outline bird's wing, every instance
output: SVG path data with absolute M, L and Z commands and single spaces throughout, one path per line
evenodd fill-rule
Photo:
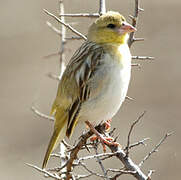
M 77 122 L 79 118 L 79 113 L 81 106 L 82 102 L 83 102 L 89 99 L 91 94 L 90 89 L 89 83 L 92 78 L 97 70 L 99 69 L 100 60 L 102 59 L 103 53 L 103 49 L 101 46 L 91 42 L 86 41 L 77 51 L 76 51 L 66 68 L 61 81 L 59 85 L 57 96 L 53 107 L 53 111 L 58 109 L 59 108 L 63 108 L 68 114 L 67 129 L 66 134 L 69 138 L 70 137 Z M 60 120 L 56 118 L 56 121 L 55 126 L 58 126 Z
M 57 96 L 53 104 L 51 114 L 54 114 L 55 120 L 54 131 L 49 143 L 44 159 L 43 163 L 42 168 L 45 168 L 48 161 L 51 153 L 56 147 L 56 145 L 66 136 L 70 137 L 78 121 L 79 117 L 79 113 L 81 108 L 81 104 L 90 98 L 91 94 L 89 84 L 94 74 L 99 68 L 99 64 L 103 54 L 103 49 L 99 46 L 90 42 L 86 42 L 77 50 L 67 66 L 65 71 L 60 82 L 57 93 Z

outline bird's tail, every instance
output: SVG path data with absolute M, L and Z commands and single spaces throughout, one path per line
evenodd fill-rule
M 67 117 L 66 113 L 60 110 L 55 112 L 55 118 L 56 120 L 53 134 L 51 138 L 45 155 L 42 167 L 43 170 L 45 168 L 50 157 L 50 155 L 55 148 L 56 148 L 60 141 L 62 141 L 66 134 L 67 124 Z

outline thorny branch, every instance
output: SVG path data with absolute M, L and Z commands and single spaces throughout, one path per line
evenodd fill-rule
M 77 35 L 85 40 L 87 40 L 87 38 L 82 34 L 76 30 L 71 26 L 70 25 L 70 24 L 65 23 L 60 19 L 56 16 L 48 11 L 49 10 L 44 9 L 44 12 L 55 19 L 55 20 L 63 25 Z
M 157 152 L 158 149 L 161 145 L 167 138 L 173 134 L 173 132 L 171 133 L 166 133 L 166 134 L 160 141 L 148 154 L 149 155 L 146 155 L 144 159 L 139 163 L 139 167 L 141 167 L 146 160 L 148 160 L 153 153 Z
M 144 115 L 146 112 L 145 110 L 137 119 L 136 122 L 135 120 L 131 126 L 130 130 L 128 134 L 127 145 L 125 149 L 126 149 L 126 156 L 130 155 L 129 154 L 130 144 L 130 138 L 132 131 L 134 127 L 140 120 Z
M 139 7 L 139 0 L 135 0 L 135 5 L 134 16 L 131 15 L 129 16 L 132 20 L 132 25 L 136 28 L 137 27 L 138 17 L 140 11 L 143 11 L 143 9 Z M 130 46 L 134 43 L 132 42 L 139 41 L 141 39 L 141 41 L 145 39 L 141 38 L 136 38 L 134 36 L 135 32 L 132 32 L 129 37 L 128 44 L 129 47 L 132 47 Z
M 138 165 L 132 161 L 132 160 L 129 156 L 129 150 L 134 147 L 140 145 L 145 145 L 144 143 L 149 137 L 139 141 L 133 144 L 130 144 L 130 138 L 132 131 L 134 127 L 139 121 L 143 116 L 145 112 L 139 116 L 135 122 L 131 126 L 128 134 L 127 145 L 123 150 L 120 146 L 115 146 L 107 145 L 111 152 L 112 153 L 103 153 L 99 154 L 97 150 L 97 146 L 101 143 L 98 142 L 94 143 L 87 143 L 88 138 L 93 135 L 92 131 L 88 131 L 82 135 L 76 145 L 72 147 L 64 141 L 63 142 L 65 148 L 68 155 L 67 157 L 63 151 L 58 154 L 52 154 L 52 156 L 60 158 L 61 163 L 60 167 L 51 168 L 46 170 L 30 164 L 26 164 L 31 167 L 32 167 L 42 173 L 47 177 L 51 177 L 58 180 L 63 178 L 67 180 L 71 179 L 76 180 L 81 179 L 85 179 L 91 176 L 96 176 L 100 178 L 105 179 L 115 180 L 123 174 L 128 174 L 133 176 L 139 180 L 151 180 L 151 174 L 155 171 L 151 170 L 149 172 L 146 176 L 140 168 L 147 159 L 149 159 L 152 154 L 157 151 L 158 147 L 164 142 L 171 133 L 167 133 L 161 140 Z M 63 1 L 59 0 L 59 18 L 45 9 L 44 12 L 55 19 L 55 20 L 61 24 L 60 28 L 56 28 L 49 22 L 46 23 L 53 31 L 61 37 L 61 41 L 60 52 L 53 55 L 60 55 L 60 76 L 50 74 L 52 78 L 60 80 L 63 72 L 65 68 L 64 62 L 65 56 L 65 45 L 68 40 L 87 40 L 86 36 L 79 32 L 75 29 L 69 24 L 65 23 L 64 17 L 85 17 L 94 18 L 98 17 L 106 12 L 106 7 L 105 0 L 99 0 L 99 12 L 90 14 L 89 13 L 67 14 L 64 13 Z M 103 165 L 102 161 L 113 157 L 117 157 L 123 164 L 123 168 L 117 169 L 106 169 Z M 96 158 L 102 170 L 103 175 L 95 172 L 89 169 L 83 161 L 84 161 Z M 134 16 L 129 15 L 132 20 L 132 24 L 135 28 L 137 26 L 138 16 L 139 12 L 144 10 L 139 7 L 139 0 L 135 0 L 135 7 Z M 78 158 L 78 153 L 83 150 L 87 149 L 89 152 L 93 148 L 96 154 Z M 32 111 L 41 117 L 49 120 L 54 121 L 54 118 L 46 115 L 40 112 L 32 105 Z M 89 173 L 82 175 L 78 175 L 73 172 L 74 168 L 78 166 L 82 167 Z M 143 41 L 145 38 L 135 38 L 133 33 L 131 33 L 128 43 L 129 47 L 131 47 L 132 43 L 136 41 Z M 145 60 L 152 60 L 155 58 L 148 56 L 132 56 L 132 59 Z M 103 133 L 105 129 L 105 125 L 97 125 L 96 130 Z M 72 31 L 76 36 L 66 37 L 66 28 Z M 133 63 L 132 66 L 139 66 L 141 65 Z M 111 173 L 110 172 L 115 174 L 111 176 L 107 173 Z M 62 157 L 65 160 L 62 164 Z M 127 97 L 128 100 L 133 98 Z M 55 173 L 58 172 L 59 174 Z

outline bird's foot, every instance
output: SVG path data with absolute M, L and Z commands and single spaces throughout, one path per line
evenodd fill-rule
M 89 140 L 94 141 L 98 139 L 99 139 L 103 147 L 103 151 L 106 152 L 106 148 L 105 144 L 113 146 L 119 146 L 119 143 L 112 141 L 115 140 L 111 137 L 108 137 L 103 135 L 99 133 L 89 121 L 85 121 L 85 122 L 87 125 L 96 136 L 94 136 Z
M 111 127 L 111 123 L 112 119 L 107 120 L 104 124 L 105 126 L 105 131 L 109 131 Z

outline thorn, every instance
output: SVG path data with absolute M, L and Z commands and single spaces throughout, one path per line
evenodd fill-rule
M 90 150 L 86 144 L 84 145 L 86 149 L 90 154 Z
M 131 66 L 135 66 L 139 68 L 140 69 L 141 69 L 141 65 L 137 63 L 132 63 Z
M 112 128 L 114 129 L 110 131 L 109 136 L 115 136 L 113 134 L 116 129 L 117 128 Z
M 133 101 L 136 100 L 134 98 L 127 96 L 126 95 L 126 99 Z
M 146 39 L 142 38 L 133 38 L 133 41 L 144 41 Z
M 115 137 L 114 142 L 116 142 L 119 136 L 119 135 Z
M 139 7 L 138 6 L 138 10 L 141 12 L 144 12 L 144 9 Z
M 130 15 L 129 14 L 129 18 L 133 20 L 134 21 L 136 21 L 136 18 L 134 16 Z

